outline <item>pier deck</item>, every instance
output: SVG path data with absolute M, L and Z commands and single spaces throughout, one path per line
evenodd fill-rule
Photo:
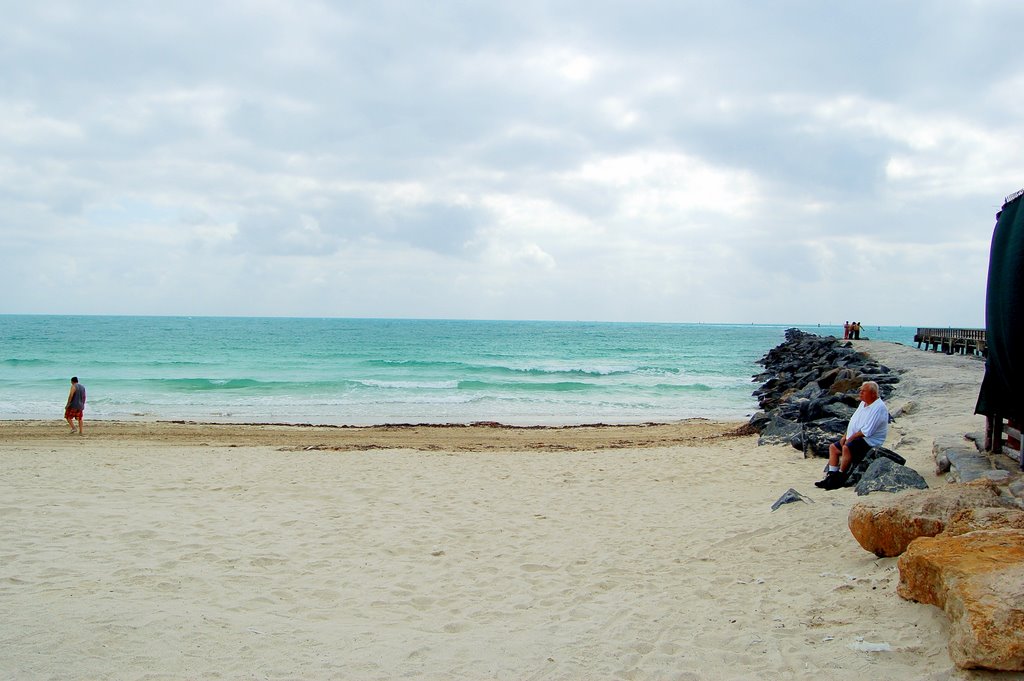
M 929 349 L 950 354 L 978 355 L 985 356 L 987 352 L 986 329 L 948 328 L 918 328 L 914 338 L 918 348 Z

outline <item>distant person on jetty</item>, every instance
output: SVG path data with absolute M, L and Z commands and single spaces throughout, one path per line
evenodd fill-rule
M 65 418 L 71 429 L 69 434 L 75 434 L 76 430 L 73 420 L 77 420 L 77 434 L 83 435 L 83 417 L 86 398 L 86 391 L 84 386 L 80 384 L 77 377 L 71 377 L 71 385 L 65 410 Z
M 856 321 L 851 324 L 851 338 L 859 341 L 860 337 L 861 325 L 859 321 Z
M 845 341 L 850 338 L 851 330 L 851 325 L 849 321 L 844 322 L 844 335 L 843 337 Z
M 884 401 L 880 398 L 878 384 L 873 381 L 866 381 L 860 388 L 859 395 L 861 402 L 849 422 L 846 434 L 837 442 L 830 445 L 828 471 L 824 479 L 814 484 L 819 487 L 828 490 L 836 489 L 843 486 L 852 467 L 861 461 L 870 449 L 882 445 L 887 437 L 889 421 L 889 413 Z

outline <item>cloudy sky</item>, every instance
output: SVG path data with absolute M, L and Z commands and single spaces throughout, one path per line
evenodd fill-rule
M 867 324 L 983 326 L 986 272 L 994 218 L 1005 196 L 1024 186 L 1024 57 L 1019 49 L 1024 4 L 1016 0 L 885 2 L 634 0 L 627 2 L 525 0 L 148 2 L 0 0 L 0 233 L 3 245 L 0 312 L 825 323 L 857 318 Z

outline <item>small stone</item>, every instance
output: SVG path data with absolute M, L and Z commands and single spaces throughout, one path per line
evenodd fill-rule
M 798 492 L 794 489 L 790 488 L 772 505 L 771 510 L 774 511 L 778 509 L 782 505 L 798 501 L 810 503 L 814 502 Z

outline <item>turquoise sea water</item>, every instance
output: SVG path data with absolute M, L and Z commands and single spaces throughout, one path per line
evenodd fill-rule
M 61 419 L 71 375 L 77 375 L 88 390 L 87 419 L 122 419 L 335 424 L 500 422 L 513 425 L 664 422 L 694 417 L 742 419 L 756 410 L 751 377 L 761 369 L 755 362 L 783 339 L 784 330 L 794 325 L 740 325 L 345 319 L 21 316 L 0 316 L 0 419 Z M 911 344 L 914 327 L 866 327 L 864 336 Z M 805 331 L 842 336 L 840 326 L 802 326 Z

